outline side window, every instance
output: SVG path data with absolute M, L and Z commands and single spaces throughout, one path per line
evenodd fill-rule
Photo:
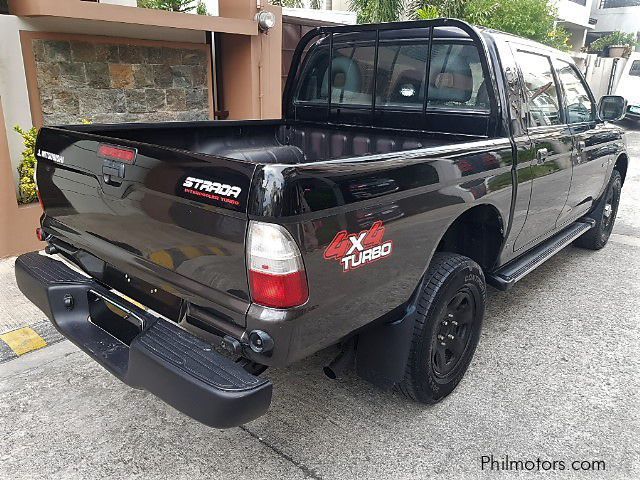
M 630 68 L 629 75 L 632 76 L 640 76 L 640 60 L 634 60 Z
M 446 43 L 437 42 L 433 44 L 429 76 L 428 107 L 441 107 L 461 109 L 473 109 L 488 110 L 490 106 L 485 82 L 478 52 L 475 45 Z
M 561 123 L 557 86 L 552 71 L 552 67 L 549 58 L 545 56 L 521 51 L 516 51 L 516 58 L 522 74 L 527 105 L 529 113 L 529 126 L 542 126 L 557 125 Z
M 587 90 L 581 79 L 572 66 L 565 62 L 559 60 L 558 64 L 560 67 L 558 71 L 558 76 L 566 98 L 567 110 L 567 123 L 571 124 L 591 121 L 595 120 L 595 109 Z

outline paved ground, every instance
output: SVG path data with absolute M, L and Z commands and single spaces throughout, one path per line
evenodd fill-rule
M 268 374 L 275 384 L 274 400 L 270 413 L 244 427 L 223 431 L 208 429 L 183 416 L 150 395 L 126 388 L 66 341 L 0 365 L 0 477 L 5 478 L 263 478 L 381 479 L 430 478 L 463 479 L 490 478 L 557 478 L 640 479 L 640 355 L 640 259 L 640 163 L 630 167 L 616 229 L 606 250 L 591 252 L 569 247 L 505 294 L 491 289 L 485 327 L 475 359 L 458 389 L 445 401 L 431 409 L 409 403 L 395 394 L 382 392 L 353 376 L 332 382 L 321 375 L 321 367 L 333 354 L 326 351 L 286 369 L 270 370 Z M 562 461 L 568 470 L 517 473 L 480 470 L 483 454 L 497 459 Z M 0 319 L 15 318 L 21 325 L 42 320 L 42 315 L 31 309 L 6 310 L 14 301 L 0 305 Z M 570 469 L 572 461 L 605 461 L 605 471 L 578 474 Z M 640 133 L 629 134 L 634 160 L 640 156 Z M 0 276 L 7 267 L 0 263 Z
M 15 283 L 14 278 L 14 258 L 8 259 L 0 259 L 0 284 L 2 287 L 2 295 L 0 295 L 0 334 L 40 321 L 45 317 L 39 309 L 25 299 Z

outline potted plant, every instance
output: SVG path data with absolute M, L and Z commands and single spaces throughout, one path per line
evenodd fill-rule
M 618 58 L 629 54 L 631 50 L 637 43 L 634 33 L 625 33 L 620 31 L 616 31 L 612 33 L 599 38 L 590 44 L 589 49 L 590 53 L 595 53 L 614 58 Z

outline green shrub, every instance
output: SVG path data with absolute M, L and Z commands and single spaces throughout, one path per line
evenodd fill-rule
M 567 31 L 556 25 L 556 10 L 548 0 L 426 0 L 422 9 L 418 10 L 418 17 L 425 19 L 443 17 L 459 18 L 473 24 L 499 30 L 530 39 L 563 50 L 569 50 L 569 35 Z
M 273 5 L 284 7 L 297 8 L 304 8 L 321 9 L 323 4 L 322 0 L 311 0 L 306 3 L 302 0 L 268 0 Z
M 589 51 L 592 53 L 601 53 L 608 47 L 614 45 L 619 45 L 631 47 L 634 47 L 637 43 L 634 33 L 625 33 L 620 31 L 616 31 L 608 35 L 603 36 L 592 42 L 589 46 Z
M 198 15 L 208 15 L 206 7 L 202 0 L 138 0 L 137 3 L 138 7 L 144 8 L 157 9 L 178 12 L 191 12 L 195 10 Z
M 35 151 L 36 139 L 38 131 L 34 126 L 28 130 L 24 130 L 19 126 L 15 126 L 14 130 L 22 136 L 25 148 L 21 155 L 22 159 L 17 169 L 19 174 L 19 196 L 18 201 L 22 204 L 27 204 L 37 201 L 36 185 L 34 179 L 34 174 L 36 166 L 36 160 Z

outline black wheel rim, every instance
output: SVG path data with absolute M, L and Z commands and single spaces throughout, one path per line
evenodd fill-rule
M 476 310 L 475 301 L 471 291 L 465 287 L 457 292 L 447 305 L 434 331 L 434 336 L 432 344 L 432 367 L 436 376 L 442 378 L 450 376 L 454 373 L 464 357 L 472 336 Z

